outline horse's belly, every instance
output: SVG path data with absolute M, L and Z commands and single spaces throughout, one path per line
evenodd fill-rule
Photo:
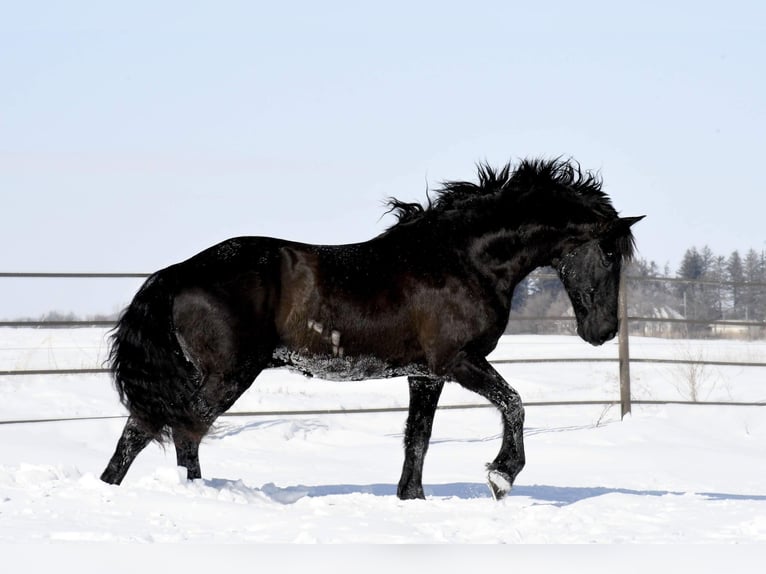
M 369 379 L 377 379 L 413 375 L 429 375 L 427 365 L 420 363 L 415 363 L 404 365 L 395 365 L 371 355 L 347 356 L 340 356 L 328 354 L 314 354 L 307 351 L 298 351 L 284 347 L 278 347 L 273 354 L 273 367 L 284 367 L 307 376 L 336 381 L 357 381 Z

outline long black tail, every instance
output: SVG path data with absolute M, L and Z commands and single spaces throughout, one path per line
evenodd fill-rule
M 144 429 L 160 440 L 166 437 L 170 427 L 179 426 L 193 431 L 198 423 L 191 409 L 194 394 L 199 385 L 198 373 L 191 363 L 186 359 L 174 333 L 172 313 L 173 300 L 177 290 L 177 271 L 172 267 L 154 274 L 145 282 L 121 316 L 111 336 L 111 347 L 109 363 L 121 401 Z

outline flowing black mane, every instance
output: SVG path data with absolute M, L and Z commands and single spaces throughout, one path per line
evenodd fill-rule
M 519 221 L 555 224 L 597 223 L 608 224 L 619 218 L 609 198 L 602 190 L 602 181 L 599 175 L 590 171 L 583 171 L 578 163 L 559 159 L 524 159 L 514 168 L 510 162 L 498 170 L 485 163 L 478 164 L 478 183 L 463 181 L 446 181 L 429 197 L 427 205 L 390 198 L 387 204 L 398 220 L 388 231 L 407 226 L 434 222 L 459 216 L 465 218 L 499 211 L 512 224 Z M 632 234 L 618 239 L 617 248 L 625 260 L 633 258 L 634 244 Z

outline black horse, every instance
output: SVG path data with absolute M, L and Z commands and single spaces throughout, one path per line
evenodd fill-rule
M 382 234 L 364 243 L 323 247 L 264 237 L 239 237 L 222 242 L 181 263 L 156 272 L 145 282 L 120 318 L 112 337 L 110 361 L 119 395 L 130 414 L 115 452 L 101 479 L 119 485 L 138 453 L 152 440 L 173 439 L 179 465 L 186 468 L 188 479 L 201 478 L 198 445 L 216 419 L 226 411 L 265 368 L 285 367 L 323 379 L 344 380 L 408 376 L 410 401 L 404 437 L 405 460 L 397 494 L 402 499 L 423 498 L 422 471 L 438 400 L 445 381 L 453 381 L 491 401 L 502 414 L 503 434 L 500 452 L 488 466 L 490 487 L 498 499 L 506 494 L 525 463 L 523 432 L 524 412 L 520 396 L 485 360 L 506 328 L 514 287 L 534 268 L 550 265 L 557 270 L 575 309 L 578 335 L 597 346 L 614 337 L 618 329 L 617 302 L 622 263 L 632 257 L 634 241 L 629 227 L 641 218 L 619 218 L 596 176 L 562 160 L 528 160 L 496 170 L 480 164 L 477 183 L 446 182 L 426 207 L 393 199 L 389 202 L 399 221 Z

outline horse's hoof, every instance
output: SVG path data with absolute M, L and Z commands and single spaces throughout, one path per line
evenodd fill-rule
M 425 496 L 424 492 L 422 488 L 402 488 L 400 487 L 397 492 L 397 497 L 401 500 L 413 500 L 420 499 L 424 500 Z
M 495 500 L 501 500 L 511 491 L 512 483 L 508 475 L 502 472 L 495 470 L 490 470 L 488 474 L 488 482 L 491 493 Z

